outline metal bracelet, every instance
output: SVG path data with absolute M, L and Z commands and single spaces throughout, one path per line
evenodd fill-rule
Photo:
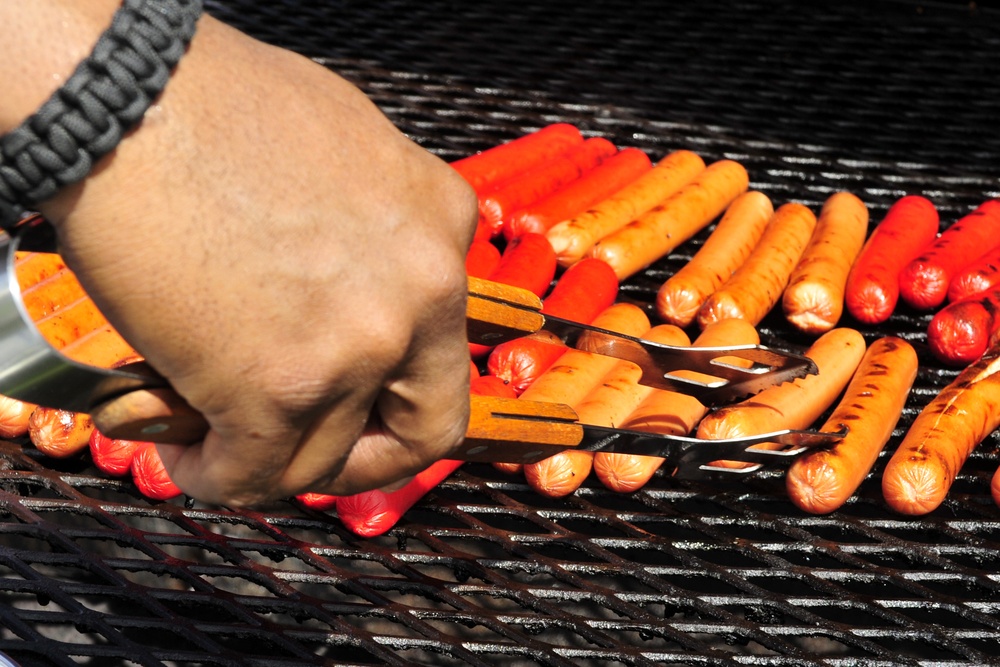
M 80 63 L 67 81 L 31 116 L 15 129 L 0 137 L 0 227 L 9 231 L 19 223 L 35 205 L 53 196 L 63 187 L 84 180 L 99 159 L 114 149 L 126 133 L 139 123 L 146 111 L 165 87 L 174 68 L 186 50 L 203 9 L 202 0 L 125 0 L 114 16 L 110 27 L 102 34 L 90 55 Z

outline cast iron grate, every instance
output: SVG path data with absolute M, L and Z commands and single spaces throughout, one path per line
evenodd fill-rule
M 280 504 L 254 513 L 142 499 L 128 482 L 103 478 L 83 459 L 53 462 L 14 442 L 0 445 L 0 649 L 25 665 L 724 665 L 984 665 L 1000 654 L 1000 514 L 987 494 L 1000 443 L 994 435 L 969 460 L 945 506 L 925 518 L 901 518 L 883 508 L 876 473 L 844 509 L 821 518 L 802 514 L 786 502 L 780 473 L 764 474 L 738 484 L 681 483 L 659 476 L 636 495 L 618 496 L 592 482 L 566 500 L 549 500 L 487 466 L 464 466 L 385 536 L 365 541 L 347 532 L 331 517 Z M 844 25 L 861 4 L 822 4 L 808 20 L 786 3 L 733 3 L 733 13 L 720 16 L 717 2 L 670 8 L 647 29 L 623 30 L 641 9 L 605 3 L 606 21 L 598 22 L 593 4 L 568 12 L 556 1 L 521 7 L 534 32 L 515 33 L 516 15 L 491 25 L 495 10 L 452 3 L 331 4 L 337 11 L 294 3 L 210 2 L 213 12 L 266 39 L 298 48 L 359 83 L 407 134 L 449 160 L 559 120 L 648 151 L 655 160 L 673 148 L 692 148 L 708 159 L 729 157 L 745 163 L 757 189 L 816 207 L 834 190 L 851 189 L 869 202 L 875 220 L 904 192 L 932 196 L 948 221 L 989 196 L 999 196 L 995 98 L 986 94 L 997 67 L 984 48 L 965 52 L 957 76 L 943 79 L 939 55 L 962 43 L 997 44 L 996 15 L 940 8 L 917 15 L 909 4 L 864 4 L 880 20 Z M 829 79 L 820 64 L 863 45 L 867 56 L 833 77 L 843 97 L 878 73 L 863 66 L 911 49 L 914 62 L 900 63 L 889 88 L 858 90 L 857 109 L 829 110 L 823 93 L 805 94 L 795 117 L 767 117 L 768 104 L 793 82 L 806 93 Z M 800 27 L 794 51 L 831 43 L 824 56 L 802 57 L 774 89 L 745 76 L 775 72 L 775 57 L 747 58 L 743 55 Z M 660 281 L 690 257 L 700 238 L 629 282 L 624 296 L 647 305 Z M 924 357 L 925 365 L 897 438 L 924 401 L 953 376 Z M 922 348 L 925 315 L 903 311 L 868 336 L 897 332 Z M 797 348 L 805 343 L 774 316 L 761 325 L 765 341 Z M 682 39 L 650 42 L 672 20 L 704 27 Z M 758 32 L 750 42 L 724 38 L 723 27 L 753 17 Z M 654 64 L 687 58 L 701 65 L 681 77 L 660 77 Z M 486 50 L 475 38 L 486 30 L 519 38 Z M 879 100 L 890 99 L 908 110 L 879 112 Z M 351 35 L 366 56 L 345 50 Z M 592 67 L 605 74 L 582 86 Z M 717 51 L 705 61 L 690 54 Z

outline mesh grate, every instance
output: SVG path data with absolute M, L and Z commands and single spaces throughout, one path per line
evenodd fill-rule
M 658 475 L 636 495 L 620 496 L 592 482 L 568 499 L 549 500 L 487 466 L 465 465 L 387 535 L 364 541 L 343 530 L 335 518 L 279 504 L 258 512 L 236 512 L 189 503 L 148 503 L 128 483 L 99 476 L 85 459 L 53 462 L 13 443 L 0 443 L 0 649 L 25 665 L 671 665 L 985 665 L 1000 653 L 1000 514 L 987 494 L 1000 442 L 994 435 L 971 457 L 942 509 L 916 520 L 887 513 L 879 494 L 878 469 L 847 506 L 828 517 L 805 516 L 785 500 L 781 475 L 768 472 L 736 485 L 681 483 Z M 998 16 L 989 9 L 898 3 L 816 3 L 808 16 L 792 2 L 691 3 L 655 9 L 638 3 L 536 3 L 511 12 L 464 3 L 209 2 L 210 11 L 256 35 L 316 57 L 361 85 L 406 133 L 449 160 L 561 119 L 658 158 L 674 148 L 691 148 L 709 160 L 729 157 L 745 163 L 755 186 L 778 200 L 796 200 L 816 208 L 836 189 L 851 189 L 869 203 L 875 220 L 903 193 L 921 192 L 933 198 L 948 221 L 987 197 L 1000 195 L 1000 137 L 993 129 L 998 103 L 987 87 L 997 76 Z M 866 336 L 899 333 L 916 344 L 925 364 L 895 440 L 925 402 L 954 375 L 932 363 L 922 342 L 927 317 L 904 311 Z M 624 296 L 648 305 L 660 282 L 696 251 L 700 237 L 626 284 Z M 761 324 L 764 342 L 796 348 L 806 344 L 776 316 Z

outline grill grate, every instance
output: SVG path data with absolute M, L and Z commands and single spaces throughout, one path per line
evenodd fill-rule
M 591 482 L 567 500 L 545 499 L 488 466 L 467 464 L 423 501 L 388 535 L 365 541 L 343 530 L 336 519 L 281 503 L 257 512 L 144 501 L 129 483 L 102 477 L 84 460 L 52 461 L 14 443 L 0 443 L 0 649 L 25 665 L 601 665 L 985 665 L 1000 653 L 1000 514 L 987 494 L 1000 442 L 994 435 L 969 460 L 944 507 L 925 518 L 903 518 L 885 511 L 875 471 L 848 505 L 829 516 L 805 516 L 786 501 L 781 475 L 769 472 L 737 484 L 681 483 L 658 475 L 639 493 L 621 497 Z M 637 3 L 536 3 L 511 12 L 463 3 L 254 3 L 216 0 L 209 10 L 258 36 L 303 51 L 359 83 L 407 134 L 451 160 L 560 119 L 647 151 L 654 159 L 683 146 L 711 159 L 734 158 L 746 165 L 756 189 L 817 208 L 834 189 L 851 189 L 869 203 L 874 221 L 902 194 L 920 191 L 936 200 L 946 221 L 1000 191 L 1000 137 L 992 128 L 999 109 L 987 86 L 997 79 L 998 16 L 989 9 L 898 3 L 817 3 L 809 16 L 793 2 L 698 3 L 654 8 Z M 904 311 L 865 335 L 900 334 L 916 344 L 925 363 L 894 442 L 926 401 L 955 374 L 932 364 L 922 340 L 927 316 Z M 625 285 L 624 296 L 648 305 L 660 282 L 693 254 L 700 237 Z M 775 315 L 761 325 L 764 342 L 795 348 L 806 344 Z

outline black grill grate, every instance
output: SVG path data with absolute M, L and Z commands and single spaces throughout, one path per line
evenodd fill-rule
M 925 518 L 901 518 L 883 508 L 876 473 L 844 509 L 822 518 L 799 513 L 785 500 L 781 475 L 771 472 L 734 485 L 681 483 L 659 476 L 636 495 L 618 496 L 591 482 L 567 500 L 549 500 L 487 466 L 465 465 L 385 536 L 365 541 L 343 530 L 337 519 L 282 504 L 257 512 L 236 512 L 190 504 L 145 502 L 127 482 L 105 479 L 82 460 L 52 462 L 14 444 L 0 445 L 0 649 L 26 665 L 705 665 L 985 665 L 1000 653 L 1000 513 L 987 495 L 1000 441 L 994 435 L 970 459 L 943 508 Z M 997 79 L 998 18 L 990 9 L 899 3 L 814 3 L 753 3 L 536 3 L 511 10 L 454 2 L 256 3 L 217 0 L 209 10 L 258 36 L 318 58 L 360 84 L 406 133 L 449 160 L 561 119 L 657 158 L 678 147 L 744 162 L 757 189 L 817 208 L 834 189 L 851 189 L 869 203 L 875 220 L 903 193 L 921 192 L 933 198 L 947 221 L 1000 191 L 1000 135 L 994 129 L 1000 103 L 990 87 Z M 867 336 L 899 333 L 919 346 L 925 364 L 896 439 L 921 406 L 954 374 L 933 364 L 922 346 L 927 317 L 903 311 Z M 692 254 L 698 240 L 627 283 L 625 297 L 648 304 L 657 285 Z M 806 344 L 774 316 L 761 325 L 765 342 L 795 347 Z

